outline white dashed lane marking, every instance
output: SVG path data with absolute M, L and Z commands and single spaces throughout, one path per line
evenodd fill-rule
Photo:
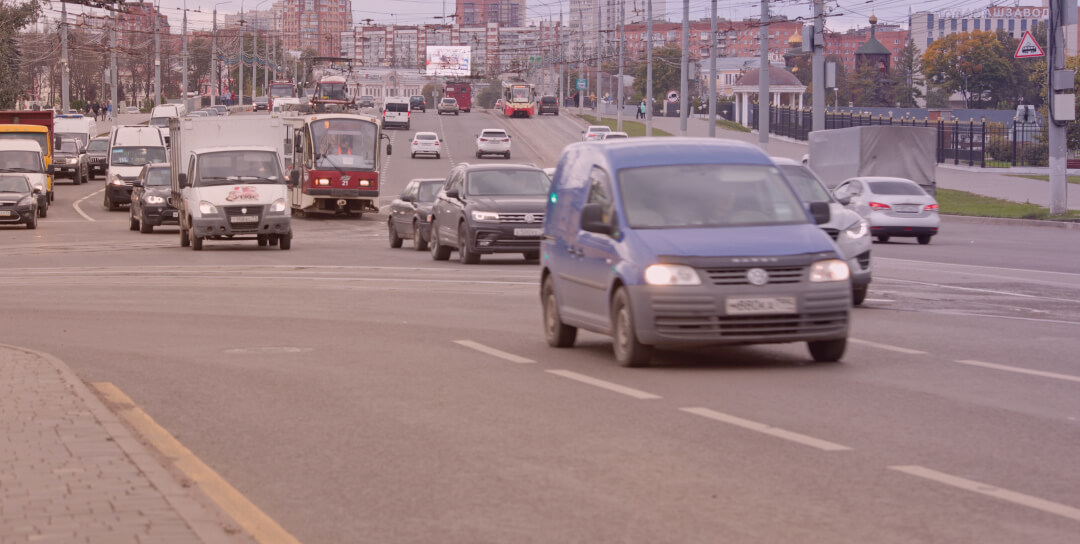
M 454 343 L 507 361 L 520 364 L 531 363 L 535 363 L 535 361 L 493 348 L 470 340 L 456 340 Z
M 660 399 L 660 396 L 633 388 L 594 378 L 568 370 L 545 370 L 549 373 L 596 387 L 625 395 L 641 400 L 651 400 Z
M 743 428 L 825 451 L 848 451 L 852 448 L 824 440 L 774 427 L 768 425 L 712 410 L 707 408 L 695 407 L 686 407 L 679 410 L 717 421 L 737 426 Z

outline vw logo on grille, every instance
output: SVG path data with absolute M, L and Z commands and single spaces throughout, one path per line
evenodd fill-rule
M 524 222 L 528 223 L 532 223 L 535 222 L 536 217 L 532 214 L 525 214 L 524 217 Z
M 767 284 L 769 280 L 769 275 L 766 270 L 759 268 L 753 268 L 748 270 L 746 274 L 748 282 L 754 285 L 759 286 Z
M 248 211 L 246 207 L 240 209 L 242 214 L 247 214 L 247 210 Z

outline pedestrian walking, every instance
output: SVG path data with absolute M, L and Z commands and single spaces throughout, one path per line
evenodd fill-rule
M 99 118 L 100 112 L 100 105 L 96 100 L 91 106 L 91 108 L 93 112 L 95 121 L 100 120 Z
M 106 110 L 107 118 L 109 119 L 113 119 L 113 113 L 111 100 L 108 100 L 106 106 Z
M 638 109 L 638 114 L 637 118 L 642 119 L 646 119 L 646 101 L 643 99 L 640 103 Z

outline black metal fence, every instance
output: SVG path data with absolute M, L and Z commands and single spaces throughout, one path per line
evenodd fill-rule
M 937 162 L 981 167 L 1048 166 L 1048 146 L 1046 142 L 1045 128 L 1033 123 L 998 123 L 986 121 L 935 120 L 865 114 L 854 112 L 827 112 L 825 122 L 826 130 L 871 125 L 937 127 Z M 772 134 L 804 141 L 808 140 L 812 127 L 812 111 L 781 107 L 770 107 L 769 130 Z M 756 105 L 751 105 L 749 113 L 750 127 L 757 127 L 758 109 Z

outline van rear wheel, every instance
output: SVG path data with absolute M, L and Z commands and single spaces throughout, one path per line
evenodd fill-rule
M 613 337 L 613 349 L 616 360 L 625 367 L 645 367 L 650 365 L 654 347 L 639 343 L 634 326 L 634 320 L 630 300 L 625 288 L 620 287 L 616 292 L 613 298 L 611 308 L 611 314 Z

